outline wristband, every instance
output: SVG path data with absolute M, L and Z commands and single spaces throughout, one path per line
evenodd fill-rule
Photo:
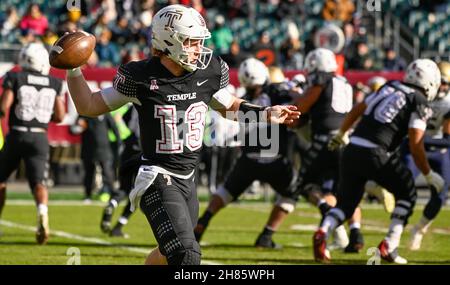
M 81 75 L 82 75 L 81 69 L 78 67 L 76 68 L 67 70 L 67 77 L 77 77 Z

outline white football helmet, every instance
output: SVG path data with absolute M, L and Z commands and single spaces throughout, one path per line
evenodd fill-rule
M 310 52 L 309 52 L 305 60 L 305 70 L 307 73 L 320 72 L 336 72 L 338 67 L 334 53 L 330 50 L 323 48 L 318 48 Z
M 417 59 L 410 64 L 407 69 L 404 78 L 404 82 L 408 83 L 423 89 L 428 101 L 433 101 L 435 98 L 439 89 L 441 82 L 441 74 L 438 67 L 436 63 L 431 60 L 427 59 Z
M 161 51 L 174 61 L 190 72 L 200 69 L 205 69 L 208 65 L 212 56 L 212 50 L 208 48 L 204 47 L 204 40 L 212 37 L 203 18 L 195 9 L 181 5 L 170 5 L 160 10 L 159 10 L 153 18 L 152 25 L 152 44 L 154 48 Z M 189 62 L 189 54 L 197 54 L 198 58 L 194 61 Z M 191 44 L 191 41 L 199 41 L 198 50 L 194 50 L 197 44 Z
M 264 85 L 269 79 L 269 73 L 268 69 L 265 64 L 261 61 L 255 58 L 248 58 L 240 64 L 238 72 L 238 78 L 242 87 L 250 87 L 260 85 Z
M 40 73 L 44 75 L 48 75 L 50 68 L 49 57 L 49 53 L 43 45 L 39 43 L 30 43 L 22 48 L 19 54 L 18 62 L 21 67 L 26 70 L 32 70 Z

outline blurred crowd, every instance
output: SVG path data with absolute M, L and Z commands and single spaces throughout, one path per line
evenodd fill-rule
M 98 0 L 92 1 L 80 0 L 81 8 L 68 10 L 66 1 L 54 1 L 52 5 L 46 0 L 42 0 L 30 4 L 22 13 L 14 6 L 10 6 L 0 17 L 0 31 L 2 42 L 26 44 L 30 42 L 41 41 L 49 48 L 64 32 L 82 29 L 94 34 L 97 39 L 97 47 L 87 65 L 104 67 L 115 66 L 121 63 L 141 59 L 150 55 L 151 37 L 151 23 L 153 15 L 161 8 L 167 5 L 177 3 L 192 6 L 207 19 L 212 35 L 207 44 L 226 60 L 231 68 L 236 68 L 246 58 L 253 56 L 263 59 L 267 65 L 276 65 L 286 70 L 302 70 L 305 55 L 314 48 L 314 36 L 317 30 L 328 23 L 333 23 L 340 26 L 345 36 L 345 45 L 341 53 L 345 56 L 345 65 L 346 69 L 399 71 L 405 68 L 406 62 L 388 45 L 383 52 L 374 49 L 368 42 L 366 28 L 361 23 L 361 16 L 357 12 L 355 1 L 349 0 L 326 0 L 319 6 L 320 10 L 315 14 L 307 9 L 306 0 L 277 0 L 255 1 L 231 0 L 225 1 L 203 0 Z M 274 34 L 266 31 L 260 31 L 255 42 L 244 48 L 242 42 L 230 27 L 230 23 L 236 19 L 247 19 L 254 25 L 261 15 L 272 20 L 288 22 L 286 30 L 281 32 L 283 39 L 274 45 L 273 38 Z M 306 38 L 302 34 L 297 19 L 302 18 L 320 18 L 320 22 L 312 27 Z M 264 11 L 258 4 L 264 4 L 272 9 Z

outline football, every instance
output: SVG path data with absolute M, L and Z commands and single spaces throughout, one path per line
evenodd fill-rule
M 50 65 L 56 68 L 63 69 L 70 69 L 82 66 L 84 64 L 85 64 L 91 55 L 94 49 L 96 44 L 96 40 L 95 36 L 86 32 L 82 31 L 75 31 L 77 32 L 68 33 L 63 36 L 59 39 L 55 43 L 52 47 L 49 54 L 49 59 Z

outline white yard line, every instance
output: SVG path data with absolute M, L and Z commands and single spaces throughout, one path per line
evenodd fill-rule
M 147 255 L 151 249 L 135 247 L 124 246 L 107 241 L 102 239 L 96 238 L 87 237 L 62 231 L 55 230 L 51 230 L 50 233 L 52 236 L 56 236 L 74 240 L 77 240 L 89 243 L 97 244 L 101 245 L 114 247 L 128 251 L 132 252 L 141 253 Z M 4 220 L 0 220 L 0 225 L 7 227 L 19 229 L 32 232 L 36 232 L 36 227 L 26 225 Z M 221 265 L 220 263 L 216 263 L 212 261 L 208 260 L 202 260 L 202 264 L 209 265 Z
M 82 201 L 61 200 L 57 200 L 55 201 L 49 201 L 49 206 L 101 206 L 103 207 L 107 205 L 107 203 L 99 201 L 93 201 L 89 203 L 86 203 Z M 36 204 L 33 200 L 23 200 L 17 199 L 19 200 L 7 200 L 5 205 L 24 206 L 31 206 Z

